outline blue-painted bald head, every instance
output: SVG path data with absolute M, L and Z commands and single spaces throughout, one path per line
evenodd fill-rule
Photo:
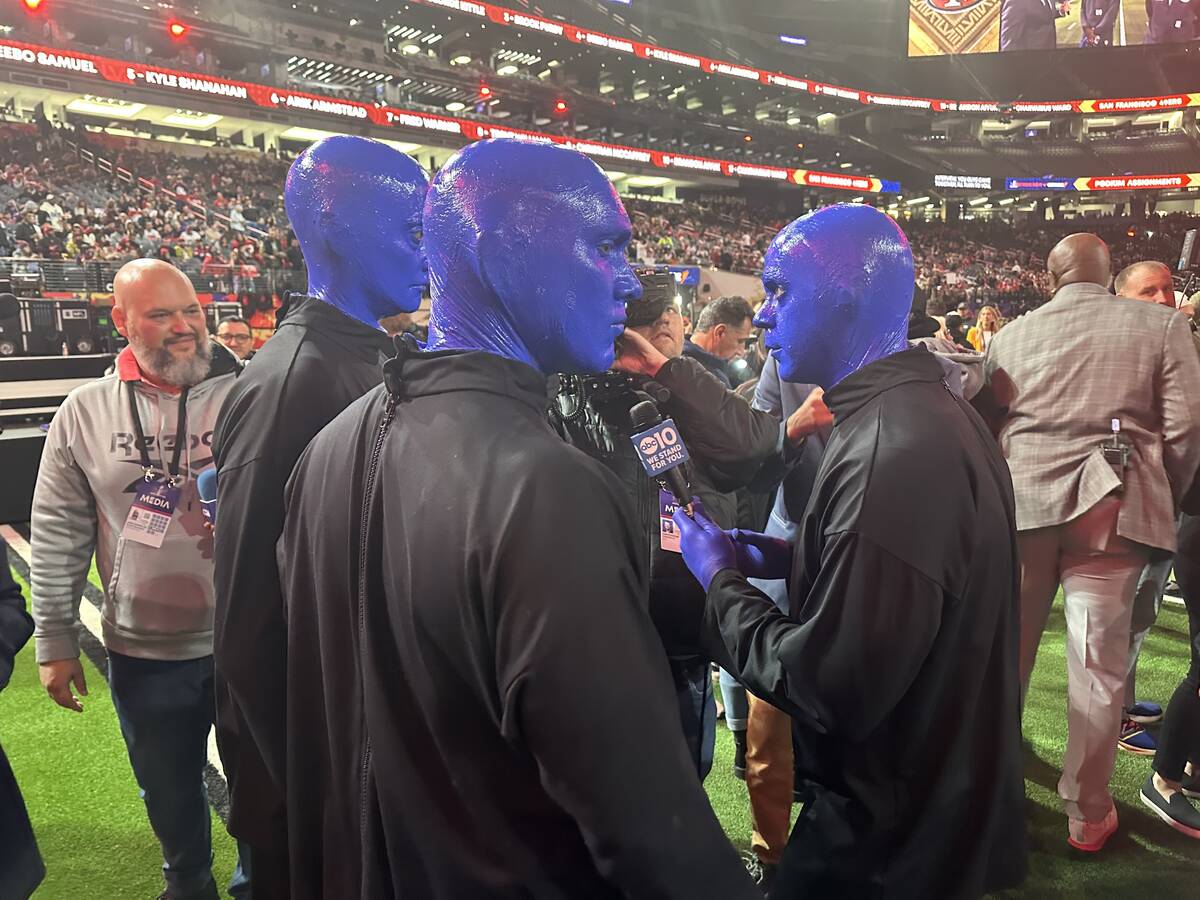
M 817 210 L 787 225 L 775 237 L 766 254 L 762 278 L 767 298 L 754 323 L 766 331 L 765 344 L 778 359 L 780 377 L 786 381 L 821 385 L 827 390 L 861 367 L 907 347 L 907 319 L 911 306 L 915 268 L 907 237 L 891 218 L 869 206 L 843 204 Z
M 422 212 L 429 177 L 412 158 L 381 142 L 354 136 L 333 136 L 314 143 L 294 161 L 287 176 L 284 194 L 286 211 L 306 261 L 310 294 L 338 308 L 347 315 L 375 328 L 381 318 L 417 309 L 428 278 L 422 244 Z
M 630 221 L 612 185 L 598 166 L 581 154 L 559 147 L 506 140 L 487 140 L 466 146 L 439 171 L 428 194 L 424 220 L 432 296 L 429 348 L 482 350 L 529 364 L 546 374 L 605 372 L 613 363 L 613 344 L 625 320 L 625 300 L 639 297 L 642 289 L 625 256 L 631 233 Z

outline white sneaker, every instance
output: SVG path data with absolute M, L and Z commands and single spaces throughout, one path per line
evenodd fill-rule
M 1115 833 L 1118 827 L 1118 821 L 1117 812 L 1114 805 L 1102 821 L 1093 823 L 1082 819 L 1070 818 L 1068 843 L 1073 847 L 1084 852 L 1097 852 L 1101 850 L 1108 838 Z

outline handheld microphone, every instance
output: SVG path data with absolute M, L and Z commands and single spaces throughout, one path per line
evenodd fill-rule
M 218 486 L 216 469 L 212 468 L 201 473 L 197 480 L 197 487 L 202 507 L 202 513 L 206 522 L 215 527 L 217 515 L 217 494 Z
M 669 491 L 681 507 L 686 507 L 693 502 L 693 494 L 682 467 L 690 457 L 673 421 L 669 418 L 664 420 L 658 407 L 651 399 L 635 404 L 630 411 L 630 417 L 635 433 L 631 438 L 643 465 L 649 475 L 657 479 L 664 489 Z

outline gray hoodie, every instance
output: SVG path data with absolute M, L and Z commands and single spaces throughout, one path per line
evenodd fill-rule
M 204 527 L 195 479 L 212 465 L 211 439 L 218 413 L 240 365 L 225 348 L 213 343 L 213 362 L 208 378 L 189 390 L 187 401 L 188 442 L 181 454 L 182 493 L 160 549 L 124 539 L 122 532 L 136 488 L 143 474 L 128 402 L 126 381 L 135 384 L 139 412 L 153 465 L 164 469 L 174 447 L 179 398 L 144 382 L 128 347 L 118 358 L 115 372 L 71 392 L 55 415 L 47 435 L 35 489 L 31 526 L 31 610 L 36 624 L 35 643 L 38 663 L 79 656 L 79 606 L 93 553 L 104 590 L 102 617 L 104 643 L 108 649 L 126 655 L 157 660 L 187 660 L 212 653 L 213 605 L 213 537 Z

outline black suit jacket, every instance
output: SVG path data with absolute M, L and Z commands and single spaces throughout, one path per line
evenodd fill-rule
M 1194 40 L 1197 36 L 1196 19 L 1198 14 L 1197 10 L 1200 0 L 1191 0 L 1187 3 L 1182 0 L 1146 0 L 1148 24 L 1145 40 L 1146 44 L 1180 43 Z
M 1000 51 L 1056 49 L 1057 44 L 1055 21 L 1060 15 L 1055 0 L 1004 0 L 1001 7 L 1000 38 Z

